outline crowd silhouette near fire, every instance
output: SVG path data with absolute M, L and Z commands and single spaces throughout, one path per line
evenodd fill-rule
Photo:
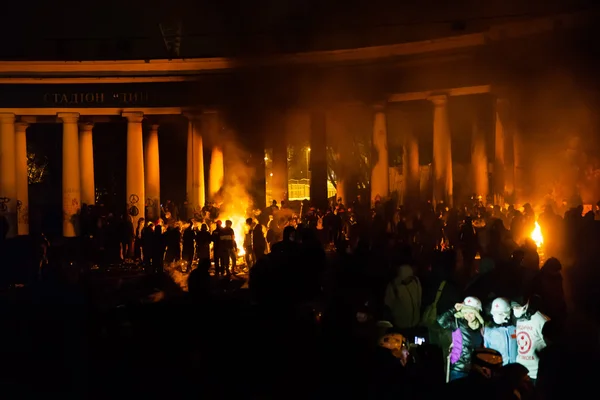
M 29 268 L 29 281 L 6 308 L 5 344 L 30 349 L 30 353 L 14 355 L 5 374 L 16 385 L 27 385 L 28 390 L 79 388 L 107 396 L 115 390 L 147 396 L 193 393 L 222 396 L 245 395 L 258 398 L 296 396 L 356 396 L 369 398 L 489 395 L 501 398 L 561 398 L 575 387 L 589 387 L 597 370 L 592 361 L 597 355 L 590 316 L 598 312 L 595 287 L 599 210 L 582 215 L 582 206 L 566 209 L 562 218 L 549 203 L 537 219 L 529 203 L 521 209 L 484 206 L 479 200 L 456 209 L 424 203 L 412 209 L 380 201 L 371 207 L 359 198 L 347 203 L 332 197 L 330 207 L 318 210 L 308 202 L 284 202 L 259 210 L 249 210 L 243 226 L 232 230 L 232 220 L 220 221 L 219 206 L 208 202 L 197 219 L 180 222 L 177 206 L 167 200 L 159 220 L 133 227 L 127 216 L 118 218 L 94 206 L 84 208 L 82 252 L 67 255 L 67 249 L 40 237 L 32 254 L 21 254 L 17 266 Z M 116 289 L 93 278 L 95 272 L 122 271 Z M 33 361 L 44 370 L 33 385 L 26 370 Z M 576 287 L 569 308 L 564 293 Z M 32 336 L 19 335 L 20 325 Z M 565 272 L 569 284 L 562 287 Z M 26 297 L 30 308 L 21 304 Z

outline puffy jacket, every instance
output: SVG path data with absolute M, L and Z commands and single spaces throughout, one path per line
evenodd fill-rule
M 438 317 L 438 323 L 444 329 L 452 331 L 452 347 L 450 353 L 451 370 L 463 372 L 469 372 L 471 365 L 471 353 L 477 348 L 482 347 L 483 341 L 482 335 L 480 329 L 472 330 L 464 319 L 457 319 L 454 315 L 456 311 L 453 307 Z
M 496 325 L 494 326 L 486 326 L 483 337 L 485 347 L 496 350 L 502 355 L 503 361 L 503 365 L 516 362 L 517 356 L 516 326 L 510 325 L 500 326 Z

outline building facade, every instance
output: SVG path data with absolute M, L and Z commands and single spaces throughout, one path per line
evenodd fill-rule
M 493 144 L 488 141 L 474 122 L 471 155 L 472 185 L 479 196 L 493 195 L 496 204 L 503 204 L 505 195 L 519 196 L 524 189 L 523 142 L 513 111 L 518 101 L 518 84 L 510 74 L 518 64 L 510 45 L 553 41 L 557 31 L 563 36 L 589 23 L 592 17 L 589 13 L 560 15 L 496 25 L 480 32 L 431 40 L 363 48 L 235 59 L 227 58 L 66 62 L 52 61 L 0 61 L 0 213 L 7 223 L 9 237 L 28 234 L 27 128 L 33 124 L 49 122 L 63 124 L 62 186 L 63 233 L 66 238 L 79 235 L 78 216 L 82 204 L 93 204 L 95 200 L 93 149 L 94 124 L 110 121 L 120 121 L 127 125 L 126 204 L 134 223 L 145 214 L 153 219 L 160 210 L 160 150 L 158 144 L 161 118 L 174 115 L 188 118 L 186 189 L 190 208 L 199 209 L 222 184 L 224 171 L 222 152 L 218 142 L 211 141 L 210 171 L 204 171 L 204 138 L 218 136 L 228 109 L 246 99 L 254 99 L 247 106 L 281 122 L 281 132 L 285 132 L 285 120 L 290 110 L 307 114 L 310 119 L 311 176 L 310 197 L 316 205 L 325 205 L 329 196 L 327 182 L 327 116 L 331 109 L 360 104 L 370 108 L 372 115 L 371 201 L 390 196 L 387 110 L 396 103 L 425 102 L 431 106 L 433 138 L 432 159 L 428 182 L 424 179 L 419 158 L 420 139 L 409 131 L 402 133 L 402 199 L 407 202 L 425 198 L 425 189 L 431 188 L 431 200 L 452 206 L 454 199 L 453 153 L 448 104 L 450 98 L 466 96 L 492 96 L 495 107 Z M 273 176 L 270 189 L 272 199 L 283 200 L 288 195 L 287 146 L 284 134 L 271 139 Z M 336 170 L 338 196 L 347 199 L 348 175 Z M 493 183 L 488 182 L 490 164 L 493 171 Z M 493 159 L 489 161 L 487 148 L 493 148 Z M 347 153 L 340 151 L 339 157 L 342 161 Z

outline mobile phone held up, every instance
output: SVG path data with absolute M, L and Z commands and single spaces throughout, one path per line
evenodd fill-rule
M 425 339 L 426 338 L 422 337 L 415 336 L 414 341 L 415 344 L 418 345 L 423 345 L 425 343 Z

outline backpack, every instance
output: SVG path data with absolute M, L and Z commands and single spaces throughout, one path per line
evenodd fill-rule
M 446 284 L 446 281 L 442 281 L 437 291 L 435 299 L 432 304 L 428 305 L 424 311 L 422 315 L 420 326 L 424 327 L 431 328 L 437 323 L 437 304 L 439 301 L 443 290 Z

